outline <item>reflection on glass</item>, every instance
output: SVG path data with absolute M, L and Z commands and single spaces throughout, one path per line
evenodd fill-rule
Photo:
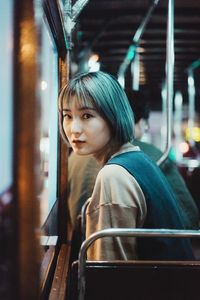
M 0 131 L 0 189 L 0 194 L 7 190 L 11 186 L 12 182 L 12 136 L 13 132 L 12 115 L 12 49 L 12 43 L 13 39 L 12 28 L 12 1 L 8 1 L 0 3 L 0 12 L 4 14 L 2 16 L 0 19 L 0 45 L 2 45 L 1 49 L 0 62 L 0 94 L 1 92 L 0 100 L 0 118 L 1 122 Z
M 41 110 L 41 132 L 40 141 L 41 167 L 43 175 L 43 184 L 42 191 L 40 195 L 41 217 L 41 225 L 43 225 L 56 200 L 57 174 L 57 148 L 58 130 L 57 126 L 58 122 L 57 117 L 57 98 L 58 92 L 57 71 L 58 73 L 57 58 L 58 60 L 56 49 L 52 39 L 50 35 L 50 31 L 45 21 L 42 22 L 41 39 L 41 71 L 40 88 Z
M 12 193 L 13 177 L 13 124 L 12 120 L 13 106 L 13 96 L 12 92 L 13 88 L 12 76 L 13 78 L 12 70 L 13 60 L 12 62 L 13 52 L 12 44 L 13 40 L 13 1 L 0 1 L 0 43 L 1 47 L 0 54 L 0 111 L 0 118 L 1 122 L 0 131 L 0 299 L 11 299 L 12 287 L 13 266 L 12 261 L 13 253 L 12 253 L 14 237 L 14 229 L 12 221 L 12 203 L 13 197 Z

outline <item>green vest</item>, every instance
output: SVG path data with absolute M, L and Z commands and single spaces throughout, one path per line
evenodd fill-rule
M 107 164 L 116 164 L 123 167 L 136 179 L 144 194 L 147 206 L 147 215 L 143 227 L 151 229 L 184 229 L 181 219 L 181 215 L 177 205 L 175 196 L 165 177 L 156 164 L 146 155 L 141 151 L 131 151 L 125 153 L 119 154 L 108 161 Z M 185 238 L 161 238 L 138 238 L 137 242 L 138 246 L 138 258 L 144 260 L 194 260 L 191 244 L 189 239 Z

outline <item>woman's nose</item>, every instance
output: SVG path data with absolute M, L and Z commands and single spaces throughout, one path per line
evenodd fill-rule
M 71 124 L 71 132 L 74 133 L 80 133 L 82 130 L 82 126 L 80 120 L 76 119 L 73 119 L 73 120 Z

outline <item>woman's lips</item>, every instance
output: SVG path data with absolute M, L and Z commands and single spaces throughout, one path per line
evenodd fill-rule
M 81 145 L 85 143 L 85 141 L 78 140 L 74 140 L 73 139 L 72 144 L 79 145 Z
M 84 143 L 86 141 L 76 140 L 71 141 L 74 143 Z

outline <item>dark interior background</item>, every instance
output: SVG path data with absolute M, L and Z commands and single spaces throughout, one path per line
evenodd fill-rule
M 155 1 L 145 0 L 90 0 L 81 12 L 78 19 L 73 35 L 74 48 L 73 51 L 73 60 L 79 64 L 88 54 L 91 51 L 99 55 L 101 64 L 101 69 L 110 73 L 117 75 L 118 70 L 127 52 L 136 31 L 144 19 L 149 9 Z M 148 94 L 152 109 L 157 110 L 161 110 L 161 87 L 165 78 L 167 17 L 168 11 L 168 1 L 164 0 L 160 0 L 153 11 L 150 19 L 146 26 L 138 46 L 137 50 L 140 56 L 140 89 L 143 90 Z M 174 78 L 174 92 L 178 90 L 182 92 L 184 103 L 188 102 L 187 68 L 193 63 L 199 59 L 200 53 L 200 1 L 196 0 L 174 0 L 174 31 L 175 53 Z M 200 111 L 200 87 L 199 83 L 200 75 L 200 69 L 198 66 L 194 72 L 195 83 L 196 87 L 196 110 Z M 126 76 L 126 85 L 130 85 L 130 68 L 127 69 Z

